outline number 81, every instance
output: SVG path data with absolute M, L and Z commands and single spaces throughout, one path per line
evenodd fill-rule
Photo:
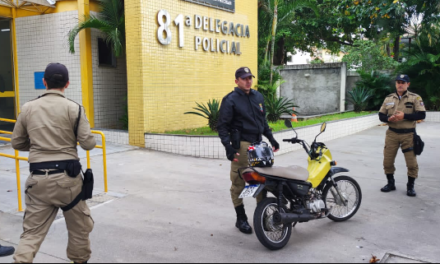
M 158 18 L 159 28 L 157 32 L 157 36 L 159 41 L 162 45 L 167 45 L 171 44 L 172 40 L 172 35 L 170 30 L 169 27 L 171 23 L 170 18 L 170 14 L 165 10 L 160 10 L 158 13 Z M 184 47 L 184 41 L 183 20 L 183 15 L 181 14 L 177 16 L 177 17 L 174 21 L 175 25 L 179 27 L 179 46 L 180 48 Z M 164 38 L 164 35 L 166 35 L 166 38 Z M 165 16 L 165 20 L 164 22 L 164 18 Z

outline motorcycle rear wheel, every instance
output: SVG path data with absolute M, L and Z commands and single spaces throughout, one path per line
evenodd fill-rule
M 257 237 L 262 244 L 267 248 L 271 250 L 279 250 L 285 247 L 289 241 L 291 236 L 292 228 L 292 224 L 278 225 L 273 222 L 273 215 L 279 211 L 277 202 L 276 198 L 266 198 L 258 204 L 254 216 L 254 226 Z M 288 211 L 283 208 L 281 213 L 285 213 Z
M 331 209 L 328 218 L 336 222 L 341 222 L 346 221 L 353 217 L 357 212 L 361 206 L 362 198 L 362 193 L 361 189 L 359 185 L 353 178 L 346 176 L 338 176 L 334 180 L 338 187 L 340 192 L 344 198 L 346 205 L 345 207 L 342 201 L 339 196 L 337 191 L 333 184 L 329 184 L 324 188 L 323 195 L 323 199 L 327 208 Z

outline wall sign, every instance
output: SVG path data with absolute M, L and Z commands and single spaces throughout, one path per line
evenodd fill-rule
M 157 20 L 159 27 L 157 33 L 157 37 L 160 44 L 165 45 L 170 45 L 172 42 L 172 28 L 175 28 L 170 24 L 174 24 L 178 33 L 178 41 L 180 49 L 185 47 L 185 32 L 184 27 L 190 28 L 194 25 L 195 31 L 203 31 L 212 33 L 212 37 L 203 37 L 195 36 L 195 51 L 203 50 L 207 52 L 242 55 L 241 44 L 236 38 L 250 38 L 250 30 L 248 25 L 241 24 L 213 18 L 198 15 L 190 16 L 186 16 L 179 14 L 172 23 L 171 16 L 167 10 L 160 10 L 158 13 Z M 223 40 L 218 38 L 219 34 L 235 37 L 236 41 Z
M 220 9 L 231 12 L 235 12 L 235 0 L 182 0 L 185 1 L 190 2 L 211 7 Z
M 46 89 L 46 87 L 44 85 L 43 80 L 44 76 L 44 72 L 34 72 L 34 77 L 35 89 L 40 90 Z

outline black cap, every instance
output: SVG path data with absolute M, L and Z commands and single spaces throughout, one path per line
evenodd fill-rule
M 410 83 L 410 79 L 408 75 L 400 74 L 396 77 L 396 81 L 402 81 L 408 83 Z
M 52 80 L 50 81 L 66 82 L 66 84 L 69 80 L 69 75 L 68 70 L 65 65 L 58 63 L 50 63 L 47 67 L 45 71 L 44 78 L 47 81 Z
M 239 68 L 236 72 L 235 76 L 237 80 L 240 78 L 244 79 L 250 77 L 251 75 L 254 79 L 255 77 L 252 73 L 248 67 L 241 67 L 243 68 Z

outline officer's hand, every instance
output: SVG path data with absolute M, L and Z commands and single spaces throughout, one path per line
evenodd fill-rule
M 394 116 L 395 116 L 397 122 L 398 121 L 402 121 L 404 118 L 404 114 L 405 116 L 404 112 L 398 111 L 397 111 Z
M 237 151 L 230 145 L 226 147 L 226 153 L 227 159 L 231 161 L 232 162 L 238 162 L 238 159 L 235 158 L 235 155 L 240 156 L 239 152 L 238 154 Z
M 396 116 L 394 115 L 392 116 L 387 120 L 390 122 L 396 122 L 397 120 L 396 121 Z
M 274 152 L 278 152 L 280 148 L 280 146 L 278 142 L 277 142 L 274 138 L 271 142 L 273 149 Z

